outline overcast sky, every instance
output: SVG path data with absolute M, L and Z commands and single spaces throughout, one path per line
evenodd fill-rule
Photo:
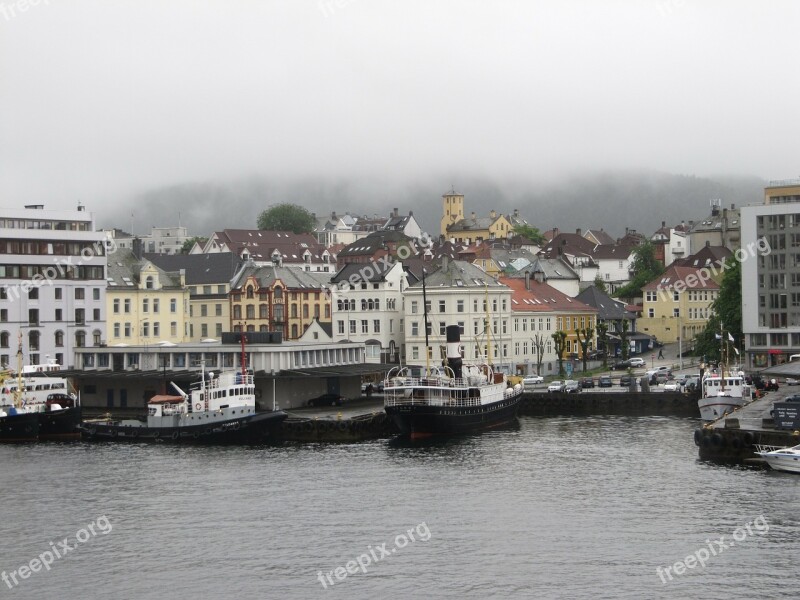
M 404 181 L 454 169 L 499 178 L 542 178 L 585 168 L 646 168 L 696 175 L 730 174 L 780 178 L 800 176 L 800 84 L 797 41 L 800 1 L 662 0 L 597 1 L 345 0 L 39 0 L 0 1 L 0 206 L 45 203 L 48 208 L 73 207 L 79 198 L 98 214 L 150 189 L 175 184 L 240 180 L 253 177 L 328 177 Z

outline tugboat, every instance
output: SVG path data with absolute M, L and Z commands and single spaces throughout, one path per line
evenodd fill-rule
M 403 435 L 416 439 L 439 435 L 449 435 L 480 431 L 505 425 L 515 420 L 523 389 L 522 384 L 510 385 L 505 374 L 493 371 L 492 364 L 463 365 L 460 350 L 460 332 L 457 324 L 446 327 L 447 351 L 445 364 L 440 367 L 427 368 L 420 376 L 415 376 L 410 367 L 394 367 L 387 375 L 384 385 L 385 410 L 399 428 Z
M 21 334 L 18 349 L 18 366 L 16 377 L 10 374 L 0 377 L 0 441 L 36 441 L 80 439 L 81 434 L 77 427 L 81 421 L 81 409 L 76 395 L 68 392 L 68 383 L 66 378 L 55 376 L 61 367 L 54 362 L 38 365 L 22 366 L 22 339 Z
M 221 373 L 217 378 L 213 372 L 206 373 L 203 366 L 200 381 L 192 385 L 188 394 L 175 384 L 171 383 L 178 395 L 157 395 L 148 400 L 148 415 L 146 420 L 132 419 L 125 420 L 101 419 L 84 422 L 80 427 L 86 438 L 92 440 L 130 441 L 203 444 L 241 444 L 262 442 L 272 436 L 288 415 L 284 411 L 256 412 L 254 376 L 245 370 Z

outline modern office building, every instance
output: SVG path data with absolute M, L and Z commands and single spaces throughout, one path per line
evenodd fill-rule
M 18 339 L 22 342 L 24 364 L 34 364 L 55 360 L 68 367 L 74 356 L 74 347 L 99 346 L 106 341 L 106 275 L 108 243 L 106 235 L 95 230 L 94 216 L 81 206 L 74 210 L 45 210 L 44 205 L 29 205 L 22 209 L 0 209 L 0 338 L 0 361 L 3 366 L 17 367 Z
M 800 353 L 800 179 L 772 181 L 765 189 L 764 204 L 741 207 L 742 245 L 742 321 L 748 367 L 761 368 L 785 363 L 792 354 Z

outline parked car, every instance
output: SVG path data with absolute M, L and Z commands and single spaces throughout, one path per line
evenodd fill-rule
M 670 377 L 667 373 L 662 371 L 663 372 L 659 372 L 654 375 L 657 384 L 663 384 L 670 380 Z
M 566 380 L 564 386 L 564 392 L 569 393 L 577 393 L 581 391 L 581 386 L 579 382 L 575 380 Z
M 582 389 L 593 388 L 595 387 L 595 383 L 593 378 L 589 377 L 585 377 L 580 380 L 580 386 Z
M 629 375 L 623 375 L 620 379 L 620 386 L 627 387 L 631 386 L 632 377 Z
M 646 364 L 645 360 L 640 357 L 635 357 L 630 359 L 629 358 L 628 362 L 631 367 L 642 367 L 646 366 Z
M 611 365 L 610 369 L 613 370 L 624 370 L 630 367 L 630 362 L 626 360 L 627 361 L 619 361 Z
M 607 387 L 611 387 L 614 385 L 610 376 L 600 376 L 598 379 L 598 386 L 602 388 Z
M 798 394 L 794 394 L 789 396 L 782 399 L 783 402 L 800 402 L 800 395 Z
M 548 385 L 547 390 L 549 392 L 564 392 L 564 382 L 557 380 L 552 382 Z
M 543 376 L 535 375 L 530 375 L 523 378 L 523 387 L 527 388 L 537 385 L 543 384 L 544 380 Z
M 340 406 L 347 399 L 339 394 L 331 393 L 327 393 L 311 399 L 307 401 L 308 406 Z
M 664 391 L 680 391 L 680 385 L 677 380 L 673 380 L 671 381 L 667 381 L 664 385 Z
M 800 384 L 800 380 L 798 380 L 794 378 L 787 378 L 785 381 L 785 385 L 790 386 L 796 385 Z

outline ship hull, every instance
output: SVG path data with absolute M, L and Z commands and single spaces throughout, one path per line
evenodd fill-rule
M 39 429 L 39 422 L 38 415 L 34 413 L 24 413 L 20 414 L 0 417 L 0 443 L 10 443 L 33 442 L 38 441 Z
M 81 438 L 81 434 L 79 427 L 81 423 L 82 413 L 81 407 L 74 407 L 54 411 L 50 411 L 37 414 L 39 418 L 39 427 L 38 438 L 41 441 L 54 440 L 77 440 Z
M 482 431 L 503 426 L 515 422 L 522 394 L 518 393 L 489 404 L 474 406 L 437 406 L 413 404 L 398 404 L 384 408 L 403 435 L 415 439 L 436 436 L 456 435 Z
M 704 421 L 714 421 L 727 414 L 731 413 L 737 408 L 741 407 L 744 403 L 744 399 L 740 397 L 734 397 L 720 396 L 718 397 L 711 397 L 701 398 L 698 402 L 701 418 Z
M 207 424 L 175 427 L 149 427 L 143 424 L 139 426 L 113 424 L 98 422 L 86 422 L 79 426 L 84 438 L 92 441 L 137 442 L 206 445 L 219 445 L 256 444 L 271 440 L 288 415 L 282 411 L 259 413 L 249 416 Z

